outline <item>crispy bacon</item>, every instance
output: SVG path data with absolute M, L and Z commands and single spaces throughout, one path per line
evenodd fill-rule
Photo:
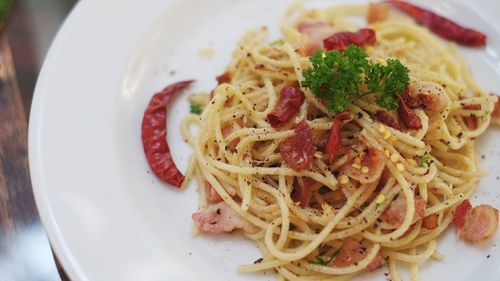
M 459 238 L 471 244 L 474 244 L 487 241 L 494 237 L 498 229 L 499 215 L 497 209 L 485 204 L 479 205 L 473 208 L 468 200 L 464 200 L 457 208 L 455 212 L 454 223 L 458 232 Z
M 398 95 L 399 99 L 399 105 L 398 112 L 400 120 L 402 120 L 403 123 L 407 129 L 417 130 L 422 128 L 422 124 L 420 119 L 416 115 L 406 104 L 403 100 L 401 96 Z
M 285 86 L 281 91 L 279 100 L 277 105 L 272 112 L 267 115 L 267 120 L 273 128 L 277 128 L 281 127 L 289 121 L 291 117 L 299 111 L 300 107 L 304 101 L 305 97 L 303 92 L 298 89 L 294 87 L 289 86 Z
M 340 267 L 345 267 L 350 266 L 358 262 L 364 258 L 369 248 L 369 246 L 366 240 L 359 241 L 351 237 L 347 237 L 342 244 L 339 252 L 335 258 L 330 262 L 329 266 Z M 371 272 L 375 270 L 381 266 L 384 262 L 381 256 L 380 252 L 378 252 L 374 259 L 367 265 L 367 269 Z
M 457 229 L 461 229 L 465 226 L 465 222 L 467 214 L 469 213 L 472 208 L 472 205 L 471 205 L 469 200 L 465 200 L 459 205 L 458 205 L 455 211 L 454 222 L 454 224 Z
M 434 112 L 440 112 L 443 108 L 445 104 L 445 100 L 444 95 L 439 88 L 433 87 L 425 87 L 425 88 L 406 90 L 400 95 L 406 105 L 411 109 L 420 108 L 433 111 Z
M 309 56 L 313 54 L 316 51 L 323 48 L 323 40 L 328 37 L 335 33 L 338 30 L 326 23 L 318 21 L 319 22 L 302 22 L 298 24 L 297 29 L 302 34 L 306 35 L 306 39 L 303 40 L 302 49 L 304 55 Z
M 353 161 L 348 161 L 342 168 L 345 174 L 350 177 L 358 181 L 363 184 L 371 183 L 379 179 L 384 169 L 385 165 L 384 158 L 381 151 L 375 148 L 369 148 L 366 155 L 361 160 L 361 166 L 366 167 L 369 169 L 367 173 L 363 173 L 362 170 L 355 167 L 353 167 Z
M 279 148 L 285 162 L 288 166 L 297 171 L 300 171 L 309 167 L 312 161 L 315 148 L 312 139 L 312 135 L 311 130 L 307 123 L 303 120 L 297 124 L 294 130 L 295 134 L 289 137 L 283 141 L 279 144 Z
M 210 203 L 219 203 L 219 202 L 223 201 L 222 197 L 218 194 L 214 187 L 207 181 L 205 183 L 205 190 L 207 201 Z
M 301 207 L 303 208 L 308 207 L 313 193 L 312 185 L 317 181 L 315 181 L 307 177 L 297 177 L 297 181 L 295 182 L 293 186 L 293 190 L 291 196 L 294 201 L 299 202 Z
M 391 202 L 391 203 L 385 212 L 387 223 L 394 225 L 399 225 L 403 222 L 406 215 L 407 206 L 406 205 L 406 199 L 404 196 L 400 196 L 395 200 Z M 419 196 L 415 196 L 414 200 L 415 210 L 413 221 L 419 220 L 424 217 L 426 202 Z
M 231 79 L 231 72 L 227 71 L 222 74 L 218 76 L 216 76 L 216 79 L 218 83 L 218 85 L 225 83 L 230 83 Z
M 423 227 L 429 230 L 431 230 L 435 229 L 438 225 L 438 216 L 437 214 L 433 214 L 424 218 L 422 224 Z
M 394 129 L 401 131 L 403 131 L 403 129 L 397 121 L 383 110 L 378 110 L 375 114 L 375 118 L 380 122 Z
M 330 162 L 334 162 L 333 161 L 336 155 L 342 148 L 340 132 L 341 126 L 341 122 L 347 120 L 351 119 L 350 115 L 346 110 L 336 115 L 333 121 L 332 127 L 327 141 L 325 145 L 325 151 L 327 155 Z
M 367 20 L 368 23 L 375 23 L 373 22 L 383 21 L 387 19 L 389 15 L 389 6 L 383 3 L 369 3 L 368 9 Z
M 493 111 L 491 114 L 491 123 L 498 125 L 500 125 L 500 101 L 497 100 L 495 103 Z M 493 93 L 492 95 L 494 95 Z
M 220 203 L 210 206 L 206 209 L 195 213 L 192 215 L 192 219 L 195 224 L 201 231 L 213 233 L 219 233 L 230 232 L 236 229 L 242 229 L 246 232 L 253 233 L 257 230 L 255 226 L 249 222 L 242 218 L 224 202 L 220 202 Z
M 226 125 L 221 129 L 223 137 L 225 138 L 231 134 L 234 130 L 233 126 L 231 125 Z M 236 147 L 240 141 L 240 138 L 236 138 L 234 139 L 228 143 L 228 146 L 231 151 L 234 151 Z
M 376 41 L 376 37 L 374 29 L 362 28 L 356 32 L 338 32 L 323 40 L 323 45 L 325 50 L 337 50 L 342 52 L 344 50 L 351 44 L 361 47 L 374 44 Z

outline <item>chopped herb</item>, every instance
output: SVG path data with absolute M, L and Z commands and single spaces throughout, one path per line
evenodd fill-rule
M 380 204 L 378 203 L 376 203 L 375 206 L 375 210 L 377 210 L 379 208 Z
M 190 111 L 192 114 L 201 115 L 203 109 L 203 105 L 202 105 L 198 103 L 191 103 L 190 106 Z
M 285 43 L 283 39 L 279 39 L 271 43 L 271 46 L 279 45 L 283 45 Z
M 421 156 L 419 160 L 419 167 L 427 167 L 431 162 L 431 158 L 426 154 L 422 156 Z
M 371 62 L 363 49 L 352 45 L 341 52 L 335 50 L 326 52 L 319 51 L 309 58 L 313 67 L 304 71 L 304 80 L 300 83 L 304 87 L 310 88 L 313 93 L 319 98 L 325 100 L 329 110 L 333 113 L 338 113 L 344 110 L 347 105 L 351 104 L 354 98 L 372 94 L 377 94 L 378 96 L 376 101 L 378 105 L 390 110 L 394 110 L 399 106 L 397 94 L 403 91 L 407 86 L 409 81 L 408 70 L 399 60 L 393 59 L 388 59 L 385 65 Z M 366 89 L 361 92 L 361 88 Z
M 316 256 L 316 261 L 310 261 L 308 262 L 312 264 L 325 265 L 325 266 L 327 265 L 339 254 L 341 249 L 342 249 L 343 245 L 341 245 L 338 249 L 333 252 L 330 256 L 325 258 L 319 255 Z

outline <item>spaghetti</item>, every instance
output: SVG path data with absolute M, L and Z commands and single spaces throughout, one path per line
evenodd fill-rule
M 240 272 L 251 272 L 274 269 L 278 272 L 278 280 L 345 280 L 367 269 L 373 271 L 386 262 L 393 280 L 400 280 L 396 263 L 408 264 L 411 280 L 418 280 L 418 264 L 431 258 L 440 259 L 444 258 L 437 250 L 436 238 L 456 220 L 455 208 L 470 197 L 479 181 L 486 173 L 480 169 L 473 141 L 487 129 L 497 98 L 487 94 L 475 83 L 456 46 L 441 40 L 403 15 L 385 11 L 367 26 L 376 32 L 376 42 L 362 46 L 372 62 L 384 65 L 391 59 L 398 59 L 409 71 L 408 90 L 398 110 L 387 110 L 378 105 L 373 95 L 357 96 L 345 107 L 347 118 L 336 118 L 327 105 L 308 88 L 302 86 L 305 71 L 313 67 L 309 59 L 315 36 L 322 39 L 334 32 L 357 32 L 360 27 L 350 20 L 352 16 L 364 18 L 376 8 L 365 5 L 347 5 L 321 9 L 306 9 L 298 3 L 285 12 L 282 22 L 283 39 L 269 44 L 267 30 L 263 28 L 249 31 L 238 44 L 231 61 L 201 116 L 191 114 L 182 122 L 183 135 L 194 151 L 185 182 L 194 177 L 199 181 L 201 211 L 192 216 L 201 231 L 224 232 L 239 228 L 261 248 L 264 257 L 257 262 L 239 267 Z M 295 98 L 285 121 L 267 117 L 279 106 L 286 91 Z M 409 107 L 409 113 L 420 121 L 419 129 L 407 129 L 400 111 L 402 106 Z M 324 149 L 341 147 L 341 152 L 331 157 Z M 300 155 L 309 153 L 314 156 L 303 163 Z M 339 134 L 337 143 L 330 139 L 336 129 Z M 285 151 L 290 148 L 298 150 L 289 155 Z M 194 125 L 199 129 L 195 136 L 191 129 Z M 304 94 L 291 93 L 290 87 Z

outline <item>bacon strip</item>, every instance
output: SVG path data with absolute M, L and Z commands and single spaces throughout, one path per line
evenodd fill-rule
M 327 141 L 325 145 L 325 151 L 331 164 L 334 159 L 336 155 L 342 148 L 340 132 L 341 126 L 341 122 L 347 120 L 351 119 L 350 115 L 346 110 L 336 115 L 333 121 L 332 127 Z
M 286 164 L 293 169 L 297 171 L 300 171 L 309 167 L 312 161 L 315 148 L 312 139 L 312 135 L 311 130 L 307 123 L 303 120 L 297 124 L 294 130 L 295 134 L 286 139 L 279 144 L 279 148 L 283 158 Z
M 380 178 L 384 169 L 385 165 L 384 158 L 381 151 L 375 148 L 369 148 L 366 154 L 361 161 L 361 166 L 366 167 L 369 169 L 367 173 L 363 173 L 362 170 L 352 166 L 353 162 L 349 161 L 341 168 L 347 176 L 356 180 L 363 184 L 371 183 L 375 181 Z
M 385 212 L 387 223 L 394 225 L 399 225 L 403 222 L 406 215 L 407 206 L 406 203 L 406 199 L 404 196 L 400 196 L 395 200 L 391 202 L 391 203 Z M 426 203 L 421 196 L 415 196 L 414 200 L 415 210 L 413 221 L 419 220 L 424 217 Z
M 375 23 L 373 22 L 383 21 L 387 19 L 389 15 L 389 6 L 383 3 L 369 3 L 368 9 L 367 20 L 368 23 Z
M 254 225 L 242 218 L 224 202 L 219 203 L 211 206 L 204 210 L 197 212 L 192 215 L 192 219 L 195 224 L 201 231 L 213 233 L 220 233 L 231 232 L 236 229 L 242 229 L 246 232 L 254 233 L 257 229 Z
M 493 238 L 498 230 L 499 216 L 497 209 L 485 204 L 479 205 L 473 208 L 472 209 L 469 200 L 465 200 L 456 208 L 454 222 L 457 229 L 459 237 L 460 238 L 470 244 L 474 244 L 487 241 Z
M 267 120 L 273 128 L 277 128 L 281 127 L 289 121 L 291 117 L 297 113 L 305 99 L 305 96 L 303 92 L 293 87 L 287 86 L 282 89 L 280 93 L 280 97 L 277 105 L 272 112 L 267 115 Z
M 340 32 L 336 33 L 329 37 L 323 40 L 324 49 L 328 51 L 331 50 L 337 50 L 341 52 L 343 51 L 351 44 L 355 45 L 359 47 L 363 47 L 366 45 L 371 45 L 376 42 L 376 38 L 375 31 L 372 29 L 366 28 L 362 28 L 356 32 Z
M 214 187 L 207 181 L 205 183 L 205 189 L 207 201 L 210 203 L 218 203 L 223 201 L 222 197 L 218 194 Z

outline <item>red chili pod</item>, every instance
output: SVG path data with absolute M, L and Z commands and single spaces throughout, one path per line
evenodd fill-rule
M 178 82 L 170 85 L 154 95 L 151 99 L 144 113 L 142 122 L 141 135 L 145 154 L 149 165 L 156 176 L 162 181 L 180 188 L 184 178 L 183 174 L 179 171 L 174 162 L 171 155 L 169 146 L 167 142 L 167 106 L 174 94 L 184 89 L 194 81 L 192 80 Z
M 298 89 L 290 86 L 287 86 L 282 89 L 280 93 L 280 97 L 277 105 L 272 112 L 267 115 L 267 120 L 273 128 L 277 128 L 281 127 L 289 121 L 291 117 L 297 113 L 305 99 L 304 93 Z
M 325 152 L 327 155 L 329 161 L 332 162 L 337 154 L 342 148 L 340 132 L 341 126 L 341 122 L 345 120 L 349 120 L 351 117 L 347 111 L 343 111 L 335 116 L 329 136 L 327 141 L 325 145 Z
M 407 129 L 418 130 L 422 128 L 422 124 L 420 119 L 419 118 L 405 103 L 400 95 L 398 95 L 399 101 L 399 106 L 398 110 L 399 118 L 403 123 Z
M 374 44 L 376 41 L 376 35 L 373 29 L 366 28 L 362 28 L 356 32 L 338 32 L 323 40 L 324 48 L 328 51 L 333 50 L 344 51 L 348 46 L 352 44 L 361 47 Z
M 485 46 L 486 44 L 487 36 L 480 32 L 460 25 L 451 20 L 425 9 L 401 0 L 388 0 L 387 2 L 411 16 L 420 24 L 428 28 L 436 34 L 444 38 L 458 43 L 464 45 L 474 47 Z

